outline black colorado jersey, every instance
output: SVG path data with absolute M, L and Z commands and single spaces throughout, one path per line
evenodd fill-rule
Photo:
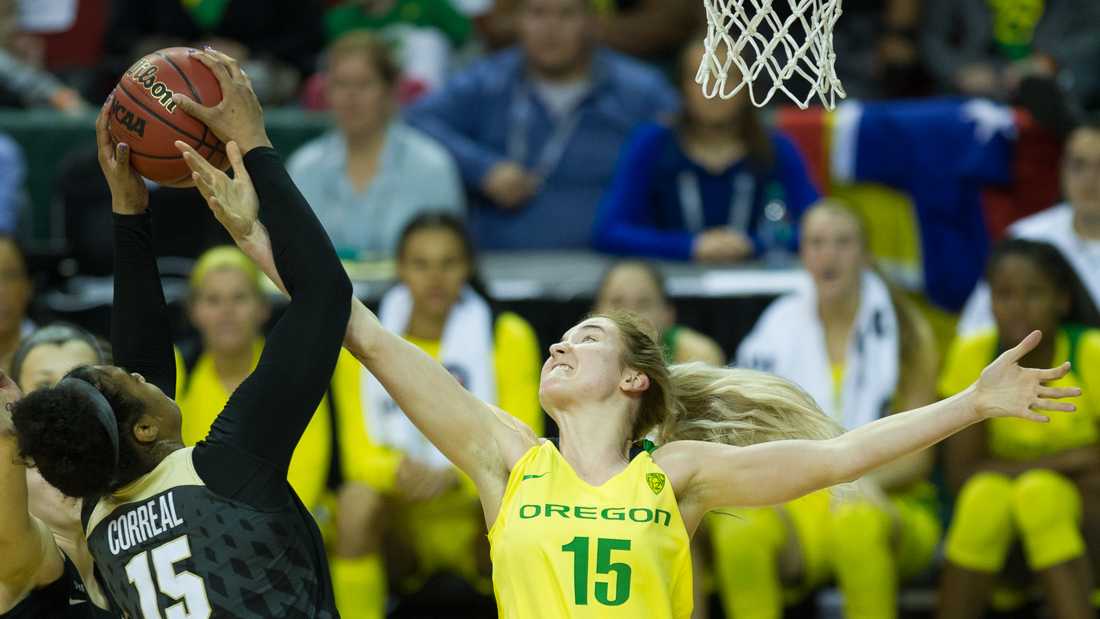
M 204 619 L 208 617 L 296 617 L 325 619 L 338 616 L 319 529 L 286 480 L 291 455 L 330 383 L 350 315 L 351 284 L 324 231 L 271 148 L 253 148 L 243 158 L 259 198 L 259 215 L 269 231 L 275 264 L 292 298 L 284 313 L 271 330 L 256 368 L 232 395 L 203 442 L 171 453 L 151 471 L 104 497 L 86 497 L 83 522 L 97 570 L 115 607 L 132 619 Z M 176 376 L 171 327 L 153 247 L 150 215 L 114 215 L 114 301 L 111 332 L 116 363 L 127 371 L 139 373 L 172 399 Z
M 207 488 L 192 464 L 193 448 L 186 448 L 172 453 L 151 473 L 97 503 L 86 524 L 89 547 L 114 603 L 130 617 L 152 618 L 170 615 L 172 606 L 182 609 L 181 617 L 336 617 L 322 538 L 311 516 L 301 503 L 295 499 L 278 509 L 259 509 L 240 501 L 226 498 Z

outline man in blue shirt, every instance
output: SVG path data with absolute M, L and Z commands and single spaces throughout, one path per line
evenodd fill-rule
M 524 0 L 519 16 L 520 45 L 484 60 L 452 78 L 443 89 L 425 98 L 410 110 L 409 121 L 442 142 L 455 158 L 471 197 L 469 219 L 476 242 L 485 249 L 559 249 L 588 247 L 597 204 L 612 177 L 621 144 L 636 124 L 675 110 L 676 94 L 656 70 L 593 44 L 594 15 L 589 0 Z

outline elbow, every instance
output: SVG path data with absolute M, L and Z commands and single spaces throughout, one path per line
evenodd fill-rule
M 835 438 L 819 441 L 822 452 L 822 465 L 819 470 L 824 479 L 821 487 L 827 487 L 854 482 L 869 471 L 869 467 L 861 465 L 859 451 L 846 433 Z

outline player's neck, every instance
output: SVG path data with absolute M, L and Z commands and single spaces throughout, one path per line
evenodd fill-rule
M 389 122 L 383 122 L 374 127 L 365 128 L 359 131 L 352 133 L 345 133 L 345 139 L 349 157 L 359 155 L 379 152 L 384 144 Z
M 575 64 L 553 69 L 543 68 L 532 65 L 530 67 L 530 76 L 535 80 L 554 85 L 568 85 L 589 80 L 591 75 L 592 55 L 591 51 L 586 51 Z
M 614 423 L 615 413 L 598 404 L 587 407 L 583 410 L 571 410 L 557 415 L 559 431 L 559 449 L 562 455 L 581 479 L 594 486 L 601 485 L 625 468 L 628 463 L 628 446 L 623 434 L 623 428 L 626 424 L 625 417 L 622 424 Z
M 418 339 L 432 341 L 440 340 L 446 323 L 446 316 L 440 316 L 430 313 L 422 311 L 418 311 L 414 303 L 414 307 L 410 315 L 409 321 L 405 331 L 405 335 Z
M 254 362 L 254 353 L 253 346 L 250 341 L 247 345 L 238 350 L 219 350 L 212 355 L 215 371 L 219 380 L 230 393 L 238 387 L 253 370 Z
M 838 329 L 845 330 L 850 330 L 855 321 L 861 300 L 858 286 L 852 293 L 838 296 L 828 300 L 819 300 L 818 307 L 818 313 L 826 330 Z
M 1075 233 L 1081 238 L 1086 240 L 1095 241 L 1100 240 L 1100 213 L 1087 213 L 1080 209 L 1075 209 L 1073 225 Z
M 718 123 L 705 123 L 691 122 L 686 124 L 682 132 L 683 137 L 691 144 L 710 147 L 726 145 L 741 145 L 743 141 L 738 134 L 738 123 L 734 121 Z

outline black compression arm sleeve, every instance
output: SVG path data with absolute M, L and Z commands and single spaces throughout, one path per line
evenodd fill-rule
M 326 234 L 305 200 L 294 185 L 275 151 L 269 148 L 256 148 L 243 158 L 259 197 L 261 219 L 267 227 L 272 242 L 275 264 L 292 298 L 284 314 L 271 332 L 257 368 L 232 396 L 213 426 L 207 440 L 210 444 L 238 449 L 285 471 L 295 447 L 328 387 L 342 343 L 350 314 L 351 284 Z
M 111 317 L 111 338 L 115 363 L 126 370 L 140 373 L 150 382 L 156 385 L 171 399 L 175 395 L 176 368 L 167 307 L 162 289 L 152 242 L 151 217 L 148 212 L 140 215 L 114 215 L 114 298 Z

